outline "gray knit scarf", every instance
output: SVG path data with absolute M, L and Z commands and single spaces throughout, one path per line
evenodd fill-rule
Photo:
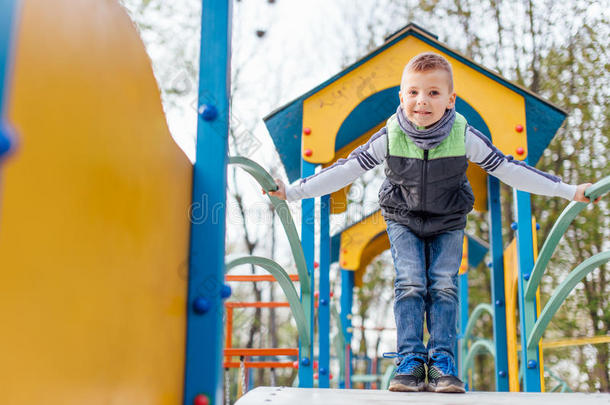
M 419 148 L 426 150 L 432 149 L 440 144 L 450 133 L 455 120 L 455 109 L 447 109 L 441 119 L 431 127 L 420 130 L 412 122 L 407 119 L 400 105 L 398 106 L 397 113 L 398 122 L 401 128 Z

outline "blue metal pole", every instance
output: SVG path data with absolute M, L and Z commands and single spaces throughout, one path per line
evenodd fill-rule
M 513 194 L 514 196 L 517 232 L 517 245 L 519 272 L 518 282 L 519 308 L 521 331 L 521 342 L 522 346 L 521 355 L 522 360 L 521 364 L 524 374 L 524 391 L 529 392 L 540 392 L 541 388 L 538 347 L 534 350 L 526 350 L 528 336 L 535 321 L 536 313 L 536 304 L 534 299 L 532 302 L 526 303 L 524 299 L 525 284 L 528 280 L 534 264 L 533 251 L 532 217 L 531 208 L 530 193 L 514 190 Z
M 353 300 L 354 276 L 354 271 L 350 271 L 341 269 L 341 283 L 340 312 L 341 322 L 344 329 L 344 333 L 346 345 L 346 360 L 347 366 L 345 370 L 346 379 L 344 382 L 344 388 L 351 388 L 351 383 L 350 379 L 352 374 L 352 353 L 351 349 L 352 329 L 352 322 L 351 320 Z
M 0 163 L 3 156 L 6 155 L 11 147 L 12 130 L 6 121 L 5 116 L 10 84 L 10 68 L 12 64 L 13 46 L 16 38 L 15 31 L 17 16 L 17 0 L 0 0 Z
M 462 370 L 462 366 L 467 350 L 466 342 L 463 335 L 467 324 L 469 315 L 468 306 L 468 272 L 458 276 L 459 305 L 459 328 L 461 339 L 458 345 L 461 350 L 455 352 L 455 356 L 459 359 L 459 370 Z M 461 376 L 465 383 L 467 376 Z
M 507 341 L 505 298 L 502 227 L 500 196 L 500 184 L 498 179 L 492 176 L 488 176 L 488 194 L 489 230 L 491 261 L 491 279 L 492 289 L 491 293 L 492 305 L 494 309 L 493 323 L 493 327 L 495 350 L 495 371 L 496 391 L 509 392 L 508 367 Z
M 319 261 L 319 297 L 318 320 L 319 345 L 318 374 L 319 378 L 318 387 L 325 388 L 329 388 L 329 377 L 330 371 L 329 367 L 330 345 L 330 282 L 329 278 L 330 266 L 330 229 L 329 225 L 330 213 L 330 195 L 321 196 L 320 222 L 319 245 L 320 250 Z
M 315 242 L 314 234 L 315 228 L 315 203 L 314 199 L 303 199 L 301 205 L 302 212 L 301 233 L 301 241 L 310 278 L 312 295 L 315 290 L 315 273 L 313 269 Z M 299 369 L 299 386 L 303 388 L 309 388 L 313 387 L 314 340 L 314 300 L 312 299 L 310 308 L 311 312 L 310 335 L 311 359 L 300 358 Z M 312 164 L 301 159 L 301 178 L 305 178 L 314 174 L 316 165 Z
M 225 219 L 228 150 L 231 35 L 232 2 L 224 0 L 208 0 L 202 2 L 202 16 L 200 57 L 196 159 L 194 167 L 191 219 L 190 257 L 188 287 L 184 404 L 190 405 L 205 395 L 211 404 L 220 405 L 223 401 L 222 370 L 223 328 L 223 299 L 231 293 L 224 283 Z

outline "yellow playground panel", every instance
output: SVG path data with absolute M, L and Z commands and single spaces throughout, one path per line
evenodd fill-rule
M 355 271 L 354 277 L 355 285 L 362 286 L 362 279 L 367 267 L 373 259 L 386 250 L 390 248 L 389 240 L 386 230 L 386 224 L 380 210 L 378 210 L 342 232 L 340 241 L 339 262 L 342 269 Z M 459 271 L 461 275 L 466 272 L 468 268 L 468 241 L 466 235 L 464 238 L 462 260 Z
M 1 209 L 0 255 L 2 259 L 0 295 L 4 328 L 2 332 L 0 379 L 3 404 L 45 403 L 54 404 L 177 404 L 183 400 L 187 265 L 192 165 L 170 137 L 149 58 L 131 20 L 117 1 L 27 0 L 20 2 L 15 60 L 8 104 L 10 121 L 17 129 L 19 143 L 15 154 L 3 166 L 3 199 Z

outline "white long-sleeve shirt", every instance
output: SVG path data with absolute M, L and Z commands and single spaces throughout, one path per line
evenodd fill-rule
M 559 196 L 569 200 L 573 200 L 577 186 L 564 183 L 557 177 L 536 169 L 510 156 L 506 156 L 494 146 L 488 138 L 472 127 L 468 125 L 465 136 L 466 158 L 510 186 L 522 191 L 549 196 Z M 300 199 L 311 198 L 329 194 L 350 184 L 365 172 L 384 162 L 387 154 L 387 131 L 385 127 L 371 137 L 367 143 L 357 148 L 345 159 L 340 159 L 332 165 L 307 178 L 297 180 L 286 188 L 287 201 L 295 201 Z

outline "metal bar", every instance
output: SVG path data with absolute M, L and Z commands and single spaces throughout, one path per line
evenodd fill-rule
M 529 280 L 525 295 L 526 299 L 533 299 L 549 261 L 553 254 L 556 248 L 569 226 L 578 215 L 587 205 L 587 203 L 577 202 L 573 201 L 565 208 L 555 223 L 548 236 L 541 250 Z M 588 188 L 585 194 L 593 200 L 602 195 L 610 192 L 610 176 L 608 176 Z
M 352 373 L 351 366 L 352 363 L 351 358 L 352 354 L 351 350 L 352 328 L 352 311 L 353 299 L 354 277 L 354 272 L 342 269 L 341 270 L 341 284 L 340 311 L 341 323 L 343 327 L 343 334 L 345 338 L 345 345 L 344 349 L 345 353 L 344 361 L 345 367 L 345 374 L 343 384 L 343 388 L 351 388 L 351 382 L 350 377 Z
M 318 388 L 329 388 L 330 384 L 329 376 L 330 374 L 330 312 L 330 279 L 329 275 L 330 269 L 330 227 L 329 223 L 330 219 L 330 195 L 321 196 L 320 203 L 319 258 L 319 297 L 318 320 L 319 357 L 318 362 L 319 366 L 318 371 Z
M 500 184 L 498 179 L 492 176 L 488 176 L 488 195 L 489 229 L 491 264 L 491 297 L 493 308 L 493 338 L 495 349 L 495 371 L 496 391 L 505 392 L 509 392 L 507 334 L 506 317 L 504 271 L 504 260 L 502 230 L 502 222 L 500 198 Z
M 233 308 L 231 307 L 226 307 L 226 315 L 227 323 L 225 341 L 225 350 L 232 347 L 232 340 L 233 318 Z M 230 360 L 229 358 L 225 357 L 224 361 L 226 362 Z
M 472 331 L 476 322 L 482 315 L 485 312 L 489 313 L 493 320 L 493 308 L 488 304 L 483 303 L 476 306 L 468 318 L 468 322 L 464 328 L 462 333 L 461 352 L 460 375 L 464 380 L 467 376 L 467 372 L 469 368 L 467 365 L 467 360 L 472 347 L 468 349 L 468 344 L 472 337 Z
M 606 251 L 595 255 L 589 258 L 577 266 L 561 284 L 557 288 L 547 303 L 536 323 L 528 336 L 527 345 L 528 350 L 535 348 L 551 320 L 554 315 L 570 293 L 578 283 L 592 271 L 601 266 L 610 260 L 610 251 Z
M 247 361 L 243 363 L 245 368 L 293 368 L 294 366 L 293 362 L 253 362 Z M 242 363 L 237 362 L 224 362 L 223 367 L 226 368 L 240 368 Z
M 4 156 L 7 155 L 13 144 L 14 132 L 6 120 L 6 107 L 9 95 L 9 90 L 11 82 L 11 69 L 13 62 L 13 56 L 14 52 L 13 47 L 16 41 L 16 27 L 19 14 L 17 11 L 18 0 L 0 0 L 0 165 Z M 0 203 L 2 193 L 0 189 Z
M 269 308 L 286 307 L 290 307 L 290 302 L 225 302 L 225 307 L 230 308 Z
M 298 356 L 298 348 L 226 348 L 223 355 L 232 357 L 233 356 L 278 356 L 282 355 L 293 356 Z
M 251 256 L 238 258 L 227 263 L 226 268 L 227 272 L 234 267 L 244 264 L 252 264 L 260 267 L 270 272 L 276 278 L 290 305 L 292 314 L 296 322 L 300 344 L 301 354 L 308 357 L 311 355 L 312 348 L 309 344 L 314 329 L 308 328 L 309 320 L 306 315 L 305 309 L 299 300 L 299 296 L 286 271 L 278 264 L 274 261 L 263 257 Z M 255 303 L 264 307 L 270 303 Z
M 463 369 L 462 365 L 465 359 L 467 350 L 467 341 L 463 338 L 463 333 L 469 317 L 468 310 L 468 272 L 458 275 L 459 310 L 458 318 L 459 322 L 460 334 L 462 337 L 457 343 L 459 350 L 459 355 L 456 351 L 457 362 L 455 363 L 459 365 L 459 370 Z M 462 380 L 464 380 L 465 376 L 461 375 Z
M 475 324 L 477 320 L 481 317 L 483 313 L 487 312 L 493 319 L 493 309 L 490 304 L 482 303 L 475 307 L 469 317 L 468 322 L 464 330 L 464 334 L 463 338 L 466 342 L 472 338 L 471 334 Z
M 10 84 L 9 78 L 13 59 L 13 48 L 15 41 L 15 28 L 18 15 L 17 10 L 17 0 L 0 0 L 0 120 L 4 118 L 6 112 L 6 108 Z
M 213 405 L 221 404 L 223 400 L 222 373 L 223 309 L 221 294 L 224 278 L 225 223 L 216 219 L 225 217 L 227 174 L 227 160 L 229 117 L 231 35 L 232 3 L 224 0 L 202 1 L 198 104 L 196 158 L 193 174 L 193 183 L 189 273 L 187 303 L 186 352 L 183 404 L 191 405 L 196 398 L 205 395 Z M 210 214 L 213 206 L 214 215 Z
M 573 346 L 586 345 L 592 345 L 599 344 L 610 343 L 610 336 L 604 335 L 605 336 L 600 336 L 577 338 L 554 340 L 547 341 L 543 340 L 541 342 L 542 348 L 556 348 Z
M 519 266 L 518 289 L 518 298 L 521 329 L 521 339 L 522 347 L 527 347 L 527 339 L 536 321 L 536 304 L 535 300 L 525 300 L 524 295 L 527 279 L 530 275 L 534 262 L 531 205 L 530 194 L 522 191 L 514 190 L 515 211 L 517 222 L 517 258 Z M 541 392 L 540 369 L 538 348 L 534 348 L 521 351 L 521 366 L 524 372 L 524 391 L 529 392 Z
M 260 281 L 271 282 L 276 282 L 277 280 L 271 275 L 225 275 L 225 281 L 230 282 L 256 282 Z M 289 274 L 290 281 L 299 281 L 299 277 L 298 274 Z
M 476 355 L 480 353 L 485 351 L 489 353 L 493 356 L 495 356 L 494 346 L 492 341 L 487 339 L 481 339 L 473 343 L 469 350 L 464 362 L 464 373 L 472 367 L 472 363 Z
M 267 193 L 267 195 L 281 221 L 294 258 L 300 280 L 304 280 L 301 284 L 301 292 L 302 296 L 305 301 L 311 301 L 311 292 L 313 289 L 310 284 L 309 279 L 308 263 L 305 259 L 305 255 L 289 208 L 286 202 L 275 197 L 271 196 Z M 255 162 L 245 157 L 236 156 L 229 158 L 229 164 L 238 166 L 250 174 L 262 186 L 265 191 L 275 190 L 277 186 L 271 175 Z M 306 315 L 308 306 L 305 306 Z M 311 266 L 313 266 L 313 258 L 312 261 Z
M 315 251 L 315 241 L 314 236 L 315 232 L 315 208 L 314 199 L 302 199 L 301 204 L 301 243 L 306 263 L 306 266 L 309 277 L 310 291 L 315 291 L 315 273 L 313 268 L 313 264 Z M 313 387 L 313 355 L 308 356 L 305 351 L 301 350 L 299 362 L 299 387 L 304 388 L 309 388 Z M 305 310 L 309 312 L 309 330 L 312 332 L 308 344 L 311 349 L 311 353 L 314 353 L 314 333 L 315 329 L 313 316 L 314 312 L 314 303 L 310 296 L 308 302 L 306 297 L 302 296 L 301 299 Z M 301 178 L 305 178 L 314 174 L 316 165 L 312 164 L 301 158 Z M 300 277 L 304 281 L 301 283 L 302 289 L 306 282 L 306 278 Z M 304 343 L 300 341 L 300 346 Z
M 340 369 L 339 376 L 338 384 L 339 388 L 344 388 L 345 380 L 345 346 L 346 342 L 344 334 L 344 329 L 341 321 L 341 317 L 338 312 L 336 303 L 331 304 L 331 312 L 332 316 L 335 321 L 337 329 L 337 333 L 333 339 L 333 343 L 339 362 Z

